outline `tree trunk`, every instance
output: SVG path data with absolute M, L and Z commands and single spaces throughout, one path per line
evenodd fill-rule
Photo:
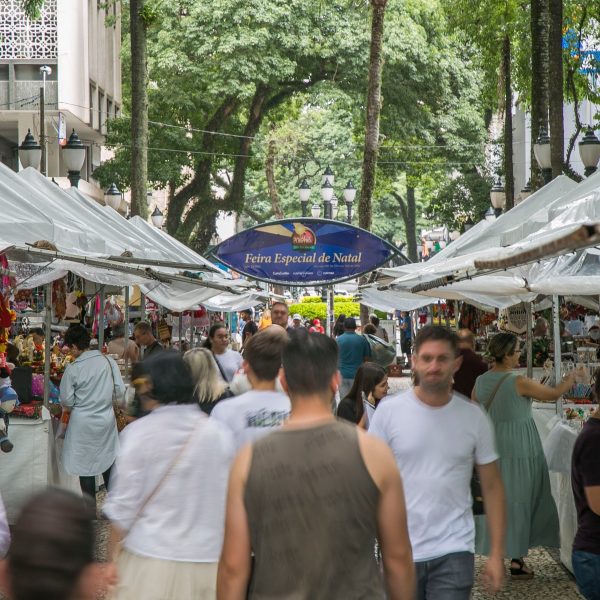
M 503 44 L 502 65 L 502 69 L 504 80 L 505 101 L 504 112 L 504 165 L 506 205 L 505 209 L 509 210 L 514 207 L 515 188 L 514 183 L 513 148 L 513 136 L 512 107 L 513 99 L 511 83 L 511 44 L 509 36 L 505 35 Z
M 549 0 L 549 81 L 552 81 L 552 85 L 549 89 L 549 117 L 551 146 L 552 176 L 556 177 L 562 174 L 564 162 L 564 133 L 563 104 L 564 98 L 563 75 L 562 29 L 563 25 L 563 0 Z
M 359 227 L 369 230 L 371 226 L 372 214 L 372 197 L 375 185 L 375 177 L 379 140 L 379 124 L 381 104 L 381 88 L 383 60 L 382 55 L 382 48 L 385 11 L 387 0 L 371 0 L 372 12 L 372 21 L 366 116 L 366 126 L 360 199 L 359 200 Z
M 361 193 L 359 201 L 359 226 L 367 230 L 371 229 L 372 213 L 372 197 L 375 185 L 375 177 L 379 140 L 379 123 L 381 103 L 381 89 L 383 58 L 382 49 L 385 11 L 387 0 L 371 0 L 372 12 L 371 39 L 370 50 L 366 116 L 366 126 L 361 187 Z M 360 309 L 361 322 L 364 326 L 368 321 L 368 307 L 361 304 Z
M 408 256 L 412 262 L 418 262 L 416 222 L 416 210 L 415 187 L 407 186 L 407 218 L 405 222 L 406 233 L 408 248 Z
M 273 135 L 268 143 L 267 150 L 267 154 L 265 164 L 265 169 L 268 191 L 274 216 L 278 219 L 283 219 L 284 216 L 277 188 L 275 177 L 275 161 L 277 152 L 276 143 Z M 271 133 L 273 134 L 275 129 L 275 125 L 271 123 Z
M 541 172 L 534 155 L 533 146 L 539 135 L 540 127 L 547 127 L 548 121 L 548 20 L 548 0 L 531 0 L 530 26 L 531 36 L 531 172 L 531 183 L 532 191 L 540 188 L 542 184 Z
M 407 190 L 406 202 L 397 192 L 391 192 L 399 205 L 400 211 L 405 227 L 407 245 L 408 249 L 407 254 L 411 262 L 418 262 L 417 242 L 416 223 L 416 211 L 415 188 L 408 185 Z
M 143 20 L 142 16 L 145 0 L 130 0 L 130 29 L 131 51 L 131 133 L 132 145 L 131 168 L 131 214 L 146 218 L 148 214 L 147 193 L 147 157 L 148 135 L 148 110 L 147 77 L 146 25 Z

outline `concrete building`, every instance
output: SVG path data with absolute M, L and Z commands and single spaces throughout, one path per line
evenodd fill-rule
M 72 130 L 76 131 L 86 148 L 86 157 L 81 173 L 80 190 L 100 200 L 104 192 L 92 181 L 93 170 L 101 163 L 101 151 L 107 120 L 120 114 L 121 106 L 121 78 L 120 55 L 121 46 L 120 15 L 120 2 L 114 2 L 106 9 L 102 0 L 45 0 L 39 19 L 34 21 L 27 18 L 22 10 L 20 0 L 1 0 L 0 5 L 0 160 L 14 170 L 19 170 L 18 149 L 29 129 L 38 142 L 40 137 L 40 88 L 42 84 L 41 66 L 48 65 L 52 70 L 45 83 L 45 131 L 47 142 L 47 175 L 54 178 L 61 186 L 68 187 L 66 167 L 61 157 L 60 144 L 66 142 Z

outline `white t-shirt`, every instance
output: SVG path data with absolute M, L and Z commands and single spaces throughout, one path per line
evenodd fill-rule
M 235 444 L 237 449 L 262 437 L 282 425 L 289 416 L 291 405 L 288 396 L 283 393 L 275 391 L 262 391 L 252 390 L 241 395 L 221 401 L 216 405 L 211 414 L 211 418 L 215 418 L 228 426 L 234 435 Z
M 240 353 L 231 349 L 227 349 L 223 354 L 213 354 L 214 358 L 218 362 L 217 369 L 220 364 L 221 369 L 219 369 L 218 369 L 220 377 L 223 378 L 221 371 L 222 368 L 226 376 L 226 382 L 230 384 L 235 374 L 241 366 L 243 361 L 242 357 Z
M 481 465 L 498 460 L 491 421 L 479 405 L 455 394 L 447 405 L 440 407 L 432 407 L 420 401 L 412 390 L 386 398 L 379 403 L 368 432 L 379 437 L 390 446 L 395 456 L 404 485 L 409 533 L 415 561 L 423 561 L 462 551 L 474 552 L 474 525 L 470 484 L 474 462 Z
M 199 562 L 218 562 L 223 542 L 226 493 L 230 465 L 234 455 L 234 447 L 231 432 L 222 424 L 208 418 L 195 404 L 161 406 L 128 426 L 121 434 L 121 446 L 112 475 L 110 489 L 103 509 L 110 520 L 127 533 L 123 543 L 124 548 L 135 554 L 172 561 Z M 183 444 L 188 444 L 176 464 L 153 497 L 153 492 L 170 467 Z

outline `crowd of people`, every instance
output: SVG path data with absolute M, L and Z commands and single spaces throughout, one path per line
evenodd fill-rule
M 125 386 L 114 360 L 91 348 L 89 335 L 83 327 L 73 326 L 64 337 L 76 360 L 65 369 L 60 400 L 69 419 L 65 434 L 63 462 L 67 472 L 79 476 L 86 503 L 63 490 L 49 490 L 26 505 L 15 528 L 11 550 L 0 571 L 0 584 L 13 600 L 36 598 L 83 600 L 94 598 L 100 587 L 116 599 L 315 599 L 466 600 L 472 595 L 475 551 L 486 556 L 482 578 L 491 594 L 501 590 L 507 567 L 512 580 L 531 579 L 535 573 L 526 560 L 530 547 L 558 545 L 558 516 L 550 491 L 547 466 L 532 415 L 531 400 L 554 401 L 573 384 L 574 373 L 552 388 L 513 373 L 521 350 L 516 336 L 498 333 L 489 344 L 490 369 L 474 351 L 473 333 L 428 324 L 413 335 L 402 316 L 412 347 L 413 388 L 390 396 L 386 369 L 372 361 L 371 348 L 353 318 L 337 319 L 331 338 L 290 317 L 286 303 L 274 303 L 264 327 L 245 310 L 242 353 L 231 349 L 229 333 L 223 323 L 214 323 L 203 346 L 180 353 L 161 348 L 147 323 L 139 323 L 133 332 L 139 360 L 134 366 L 127 427 L 118 434 L 113 403 Z M 600 558 L 600 471 L 596 465 L 600 442 L 600 410 L 587 422 L 573 455 L 573 488 L 580 521 L 572 558 L 580 591 L 589 600 L 598 600 Z M 109 563 L 94 564 L 93 519 L 110 521 Z M 96 477 L 102 475 L 108 493 L 102 508 L 96 509 Z M 479 485 L 484 515 L 475 510 L 473 480 Z M 120 335 L 119 349 L 134 354 L 133 346 Z M 375 317 L 372 334 L 383 339 L 385 332 Z M 21 580 L 26 572 L 40 574 Z

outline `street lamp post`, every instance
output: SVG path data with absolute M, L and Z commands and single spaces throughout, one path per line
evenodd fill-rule
M 597 136 L 596 136 L 592 127 L 588 127 L 585 135 L 578 145 L 580 156 L 585 168 L 584 174 L 587 178 L 597 170 L 597 166 L 600 159 L 600 141 Z
M 116 211 L 120 208 L 121 200 L 121 194 L 117 187 L 114 181 L 109 188 L 105 191 L 104 196 L 105 204 Z
M 305 177 L 300 184 L 298 189 L 301 206 L 302 213 L 302 217 L 307 217 L 308 202 L 310 197 L 311 189 Z
M 153 224 L 156 228 L 161 229 L 163 225 L 164 221 L 164 216 L 163 214 L 158 207 L 159 206 L 155 206 L 155 208 L 151 215 L 151 219 Z
M 545 184 L 549 183 L 552 179 L 552 173 L 551 150 L 550 139 L 546 127 L 541 127 L 540 130 L 539 135 L 534 145 L 534 154 L 537 162 L 541 169 L 543 178 Z
M 321 196 L 323 201 L 324 217 L 326 219 L 331 219 L 332 217 L 331 208 L 332 210 L 331 202 L 333 195 L 334 190 L 332 185 L 326 175 L 323 175 L 324 182 L 321 188 Z
M 322 176 L 321 196 L 323 203 L 323 218 L 335 220 L 340 216 L 340 202 L 334 193 L 333 182 L 335 181 L 335 177 L 330 167 L 328 166 Z M 356 193 L 356 189 L 349 179 L 343 191 L 343 196 L 346 207 L 346 222 L 351 223 L 352 219 L 352 208 Z M 311 190 L 307 180 L 303 179 L 298 188 L 298 191 L 303 217 L 307 217 L 309 201 Z M 313 218 L 319 218 L 321 215 L 321 206 L 315 201 L 310 208 L 310 213 Z
M 45 97 L 46 77 L 52 74 L 52 68 L 47 65 L 43 65 L 39 68 L 42 75 L 42 85 L 40 88 L 40 132 L 41 154 L 41 172 L 45 177 L 47 174 L 47 154 L 45 130 Z
M 350 179 L 347 183 L 343 193 L 347 209 L 347 222 L 351 224 L 352 216 L 352 208 L 355 197 L 357 191 Z
M 530 196 L 532 192 L 531 188 L 531 184 L 530 180 L 528 180 L 524 188 L 521 190 L 520 195 L 520 201 L 523 201 Z
M 68 173 L 68 177 L 72 186 L 77 188 L 80 178 L 81 180 L 80 171 L 85 160 L 85 147 L 76 133 L 74 129 L 73 129 L 68 141 L 62 148 L 62 154 Z
M 39 170 L 42 154 L 42 150 L 40 145 L 36 141 L 28 128 L 28 132 L 25 137 L 23 142 L 19 147 L 19 159 L 23 168 L 32 167 Z
M 463 225 L 463 228 L 465 232 L 471 229 L 474 225 L 474 223 L 470 216 L 469 216 Z
M 491 223 L 491 222 L 495 221 L 496 217 L 496 214 L 494 209 L 491 205 L 484 214 L 484 216 L 485 220 Z
M 494 210 L 495 217 L 499 217 L 506 205 L 506 197 L 505 190 L 502 184 L 501 178 L 499 176 L 495 182 L 491 190 L 490 194 L 491 204 Z

